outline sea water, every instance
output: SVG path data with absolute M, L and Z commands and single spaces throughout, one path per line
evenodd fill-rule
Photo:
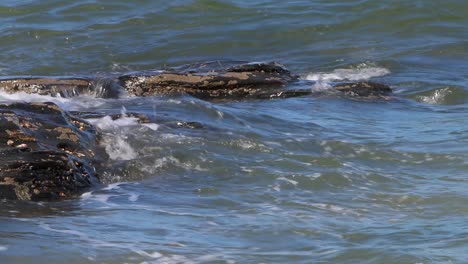
M 0 101 L 52 101 L 70 111 L 100 112 L 102 117 L 87 120 L 103 130 L 102 146 L 109 156 L 101 173 L 103 185 L 90 190 L 77 199 L 55 202 L 0 201 L 0 263 L 382 263 L 468 263 L 468 5 L 467 1 L 377 1 L 363 0 L 341 1 L 256 1 L 232 0 L 120 1 L 21 0 L 0 2 L 0 76 L 105 76 L 141 70 L 158 69 L 189 63 L 222 59 L 281 62 L 307 82 L 301 88 L 321 91 L 308 96 L 278 100 L 203 101 L 189 96 L 120 97 L 112 99 L 97 98 L 91 94 L 72 98 L 0 93 Z M 343 97 L 329 91 L 331 81 L 372 80 L 390 85 L 396 94 L 394 98 L 373 100 Z M 150 117 L 151 123 L 141 124 L 127 113 L 141 113 Z M 194 128 L 170 125 L 197 121 L 201 126 Z

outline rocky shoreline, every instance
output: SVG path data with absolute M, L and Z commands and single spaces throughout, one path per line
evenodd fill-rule
M 0 198 L 28 200 L 54 199 L 64 197 L 71 197 L 99 182 L 94 166 L 95 153 L 98 143 L 98 131 L 86 122 L 68 113 L 53 103 L 13 103 L 0 105 L 0 159 Z
M 77 116 L 64 110 L 52 103 L 12 103 L 0 105 L 0 199 L 36 200 L 51 200 L 76 197 L 91 187 L 99 184 L 99 176 L 96 171 L 100 159 L 106 159 L 106 155 L 99 146 L 99 130 Z M 123 93 L 133 96 L 144 96 L 185 94 L 206 100 L 225 99 L 266 99 L 304 96 L 312 93 L 312 89 L 291 89 L 287 87 L 299 81 L 299 76 L 292 73 L 282 65 L 275 62 L 263 63 L 252 63 L 228 61 L 215 61 L 203 63 L 193 64 L 165 70 L 136 72 L 102 80 L 91 78 L 24 77 L 0 79 L 0 90 L 9 93 L 23 92 L 33 94 L 67 97 L 89 94 L 104 98 L 114 98 Z M 333 86 L 334 90 L 346 96 L 371 97 L 386 97 L 392 94 L 391 88 L 384 84 L 367 82 L 338 83 Z

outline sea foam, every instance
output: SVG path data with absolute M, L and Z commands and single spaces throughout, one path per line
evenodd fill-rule
M 102 143 L 105 147 L 106 152 L 112 160 L 131 160 L 137 158 L 138 154 L 128 142 L 127 138 L 132 132 L 128 127 L 143 126 L 155 131 L 160 127 L 155 123 L 147 124 L 140 124 L 138 118 L 127 116 L 125 107 L 123 107 L 120 118 L 114 119 L 110 116 L 105 116 L 101 118 L 88 119 L 86 120 L 104 132 Z
M 363 68 L 347 69 L 336 69 L 331 72 L 325 73 L 327 72 L 311 73 L 306 76 L 306 80 L 321 82 L 336 81 L 353 81 L 366 80 L 374 77 L 378 77 L 386 75 L 390 73 L 388 69 L 380 67 L 361 67 Z
M 72 111 L 77 110 L 81 110 L 86 109 L 92 107 L 98 107 L 104 104 L 104 101 L 90 96 L 81 96 L 73 98 L 64 98 L 57 95 L 57 97 L 45 95 L 30 94 L 23 92 L 14 93 L 12 94 L 0 91 L 0 103 L 23 102 L 52 102 L 56 104 L 65 110 Z

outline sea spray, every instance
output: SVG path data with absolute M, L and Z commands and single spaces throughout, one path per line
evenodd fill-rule
M 315 73 L 311 73 L 306 76 L 306 80 L 321 82 L 326 81 L 352 81 L 367 80 L 374 77 L 380 77 L 389 74 L 390 72 L 388 69 L 379 67 L 366 67 L 368 68 L 345 69 L 336 69 L 331 72 L 327 73 L 323 72 Z
M 130 145 L 127 140 L 129 131 L 127 128 L 133 126 L 139 125 L 137 118 L 127 116 L 125 107 L 122 107 L 121 113 L 120 117 L 114 120 L 111 116 L 105 116 L 101 118 L 95 119 L 88 119 L 86 120 L 100 129 L 104 132 L 102 144 L 105 145 L 105 149 L 107 153 L 112 160 L 130 160 L 135 159 L 138 155 L 136 151 Z

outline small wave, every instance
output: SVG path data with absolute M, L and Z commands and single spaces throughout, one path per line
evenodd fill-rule
M 8 249 L 8 247 L 6 246 L 0 245 L 0 252 L 3 251 L 7 251 Z
M 132 132 L 125 128 L 136 126 L 143 126 L 156 131 L 159 127 L 159 125 L 153 123 L 147 124 L 140 124 L 138 118 L 127 116 L 125 107 L 123 107 L 120 118 L 114 119 L 110 116 L 105 116 L 101 118 L 93 119 L 88 119 L 86 120 L 106 133 L 103 136 L 102 144 L 105 145 L 105 149 L 107 153 L 112 160 L 131 160 L 136 158 L 138 154 L 128 142 L 127 138 Z
M 107 207 L 115 207 L 118 205 L 117 204 L 110 202 L 110 199 L 114 197 L 116 197 L 116 195 L 108 194 L 102 194 L 91 192 L 85 192 L 87 193 L 83 193 L 80 198 L 83 200 L 81 201 L 89 201 L 98 202 L 105 205 Z
M 439 88 L 415 94 L 410 97 L 422 103 L 437 105 L 453 105 L 464 104 L 468 102 L 468 92 L 464 89 L 460 87 L 452 87 L 448 86 L 450 87 Z
M 374 77 L 378 77 L 386 75 L 390 73 L 388 69 L 380 67 L 362 67 L 364 68 L 348 69 L 335 69 L 334 71 L 327 73 L 322 72 L 316 73 L 311 73 L 306 76 L 306 80 L 321 82 L 338 81 L 353 81 L 366 80 Z
M 347 208 L 336 205 L 325 203 L 311 203 L 310 205 L 318 209 L 319 209 L 331 212 L 331 213 L 343 215 L 352 215 L 360 217 L 362 216 L 361 212 L 356 211 L 355 209 Z
M 107 190 L 105 191 L 112 190 L 117 190 L 121 189 L 120 185 L 123 183 L 118 182 L 120 183 L 115 183 L 109 184 L 104 188 L 101 190 Z
M 160 127 L 157 124 L 151 123 L 140 124 L 138 118 L 129 116 L 126 114 L 127 112 L 125 107 L 122 107 L 120 118 L 114 119 L 110 116 L 105 116 L 101 118 L 90 118 L 86 120 L 95 126 L 102 130 L 107 131 L 117 130 L 122 127 L 139 126 L 144 126 L 156 131 Z
M 105 131 L 116 130 L 121 127 L 123 127 L 134 126 L 139 125 L 138 120 L 138 118 L 125 116 L 122 116 L 116 119 L 114 119 L 110 116 L 103 116 L 105 117 L 95 119 L 95 118 L 86 119 L 87 121 L 100 129 Z
M 444 102 L 445 100 L 452 92 L 449 88 L 444 88 L 442 89 L 438 89 L 434 91 L 433 91 L 428 95 L 425 96 L 423 95 L 417 97 L 421 100 L 419 101 L 430 104 L 440 104 Z
M 164 254 L 157 251 L 151 250 L 142 249 L 142 246 L 135 243 L 119 243 L 103 240 L 96 238 L 91 234 L 84 232 L 76 230 L 55 228 L 50 224 L 42 222 L 39 227 L 45 230 L 61 234 L 68 236 L 73 236 L 76 238 L 86 242 L 94 248 L 99 248 L 103 249 L 111 248 L 121 250 L 128 250 L 140 256 L 148 259 L 149 260 L 141 263 L 192 263 L 188 259 L 181 255 L 169 254 Z
M 132 160 L 136 158 L 137 158 L 138 154 L 137 153 L 126 140 L 126 137 L 125 137 L 121 135 L 117 135 L 112 137 L 113 136 L 104 137 L 103 144 L 105 145 L 105 149 L 110 159 L 115 160 Z

